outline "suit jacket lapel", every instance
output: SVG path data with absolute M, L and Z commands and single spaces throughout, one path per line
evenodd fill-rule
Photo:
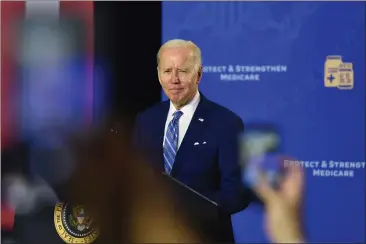
M 174 178 L 175 173 L 178 171 L 180 166 L 185 161 L 181 160 L 183 156 L 189 154 L 190 147 L 193 145 L 194 141 L 200 133 L 202 133 L 205 127 L 205 118 L 207 111 L 207 99 L 201 94 L 200 102 L 196 109 L 183 140 L 178 151 L 176 155 L 175 161 L 172 170 L 171 174 Z
M 158 163 L 158 167 L 164 171 L 164 166 L 163 145 L 164 135 L 165 125 L 169 109 L 170 104 L 169 101 L 165 101 L 156 115 L 156 124 L 151 126 L 155 126 L 154 132 L 155 134 L 154 136 L 156 145 L 154 146 L 159 150 L 158 154 L 159 156 Z

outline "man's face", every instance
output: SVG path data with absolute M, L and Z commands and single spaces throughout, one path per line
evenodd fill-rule
M 159 80 L 166 95 L 178 109 L 185 105 L 193 98 L 196 93 L 198 89 L 198 83 L 200 82 L 202 70 L 202 66 L 197 69 L 196 64 L 194 59 L 189 48 L 185 47 L 180 47 L 178 48 L 166 48 L 161 54 L 158 69 Z

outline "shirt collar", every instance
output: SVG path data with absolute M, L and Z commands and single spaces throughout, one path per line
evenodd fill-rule
M 199 103 L 200 99 L 200 94 L 198 90 L 196 94 L 191 101 L 180 109 L 183 113 L 183 115 L 182 116 L 191 114 L 192 115 L 193 115 Z M 170 118 L 173 114 L 177 110 L 171 101 L 170 102 L 170 106 L 168 118 Z

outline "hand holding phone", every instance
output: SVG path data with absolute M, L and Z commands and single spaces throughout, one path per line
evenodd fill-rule
M 264 204 L 265 208 L 265 231 L 273 243 L 304 243 L 304 235 L 302 225 L 302 204 L 304 180 L 304 175 L 302 169 L 299 165 L 291 164 L 285 168 L 282 175 L 281 184 L 275 189 L 269 184 L 267 179 L 263 175 L 262 173 L 259 173 L 258 182 L 253 188 L 255 192 Z

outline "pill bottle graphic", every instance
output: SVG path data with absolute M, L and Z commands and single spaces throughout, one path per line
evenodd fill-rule
M 324 86 L 327 87 L 338 87 L 339 79 L 339 67 L 341 63 L 342 65 L 342 57 L 337 55 L 329 55 L 331 56 L 327 56 L 325 64 L 324 77 Z
M 342 63 L 340 65 L 338 73 L 339 73 L 339 79 L 338 88 L 341 89 L 353 89 L 354 83 L 354 76 L 353 67 L 352 63 Z

